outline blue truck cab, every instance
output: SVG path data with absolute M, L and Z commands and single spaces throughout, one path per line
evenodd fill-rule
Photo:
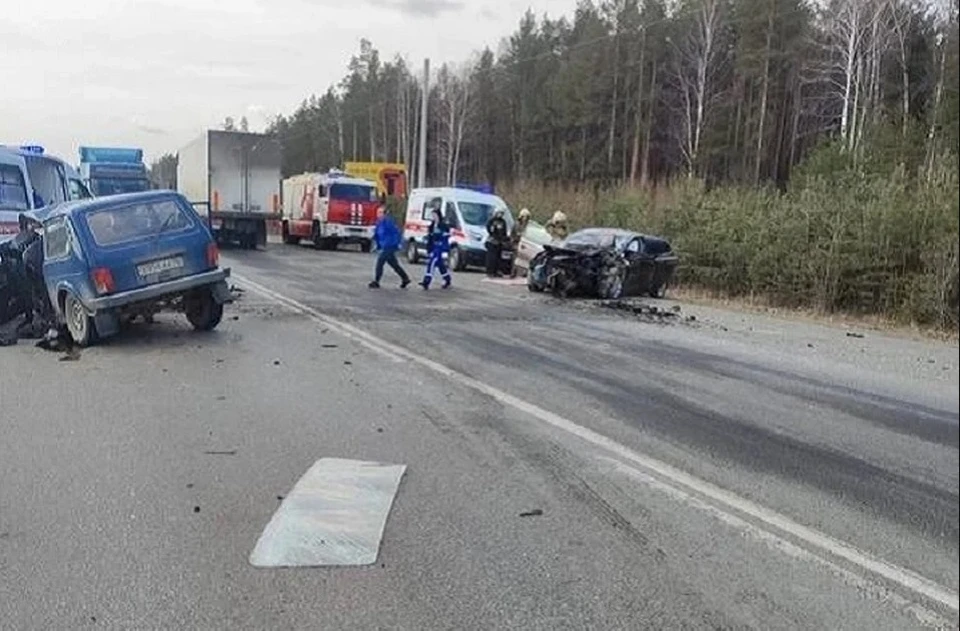
M 46 288 L 58 320 L 64 324 L 75 342 L 82 346 L 116 333 L 124 319 L 167 311 L 183 312 L 196 330 L 210 331 L 218 325 L 222 317 L 223 305 L 232 300 L 226 281 L 230 270 L 219 267 L 219 252 L 206 223 L 183 196 L 172 191 L 149 191 L 70 202 L 55 207 L 43 217 L 44 260 L 43 273 Z
M 95 197 L 147 191 L 152 188 L 147 168 L 143 161 L 143 149 L 81 146 L 79 150 L 80 157 L 79 170 L 81 177 Z

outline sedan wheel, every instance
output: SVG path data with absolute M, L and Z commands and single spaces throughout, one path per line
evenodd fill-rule
M 624 282 L 624 271 L 621 269 L 612 269 L 607 271 L 601 279 L 598 288 L 599 298 L 607 300 L 616 300 L 622 297 Z
M 64 316 L 68 332 L 76 345 L 83 347 L 92 343 L 95 338 L 95 332 L 92 320 L 88 315 L 85 308 L 79 300 L 71 294 L 67 294 L 64 303 Z

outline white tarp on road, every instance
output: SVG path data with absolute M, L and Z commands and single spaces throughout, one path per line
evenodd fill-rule
M 372 564 L 376 562 L 387 518 L 406 466 L 333 458 L 321 458 L 307 471 L 282 502 L 261 535 L 248 561 L 257 567 L 339 566 Z

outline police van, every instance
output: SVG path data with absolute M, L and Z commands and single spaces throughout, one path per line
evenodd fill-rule
M 14 146 L 0 145 L 0 240 L 12 237 L 19 231 L 19 216 L 21 212 L 42 210 L 68 200 L 89 198 L 91 195 L 76 169 L 61 159 L 46 154 L 41 146 Z
M 403 238 L 406 249 L 406 258 L 413 265 L 426 253 L 425 239 L 430 222 L 431 209 L 438 204 L 450 229 L 450 249 L 448 264 L 451 269 L 459 271 L 469 266 L 484 266 L 486 261 L 486 225 L 496 209 L 503 210 L 508 229 L 512 229 L 514 220 L 510 209 L 504 200 L 495 195 L 462 188 L 445 187 L 413 189 L 408 199 Z

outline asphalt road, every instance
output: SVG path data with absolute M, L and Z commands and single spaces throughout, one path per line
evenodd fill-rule
M 242 293 L 215 334 L 194 334 L 175 316 L 160 317 L 68 362 L 25 343 L 0 353 L 0 629 L 826 629 L 900 629 L 958 625 L 958 398 L 956 345 L 937 344 L 724 312 L 681 305 L 679 315 L 640 317 L 588 303 L 563 303 L 469 273 L 457 274 L 452 290 L 397 289 L 388 269 L 383 290 L 367 290 L 373 256 L 271 245 L 267 251 L 224 253 Z M 357 568 L 257 569 L 247 558 L 283 496 L 321 456 L 406 464 L 376 565 Z

